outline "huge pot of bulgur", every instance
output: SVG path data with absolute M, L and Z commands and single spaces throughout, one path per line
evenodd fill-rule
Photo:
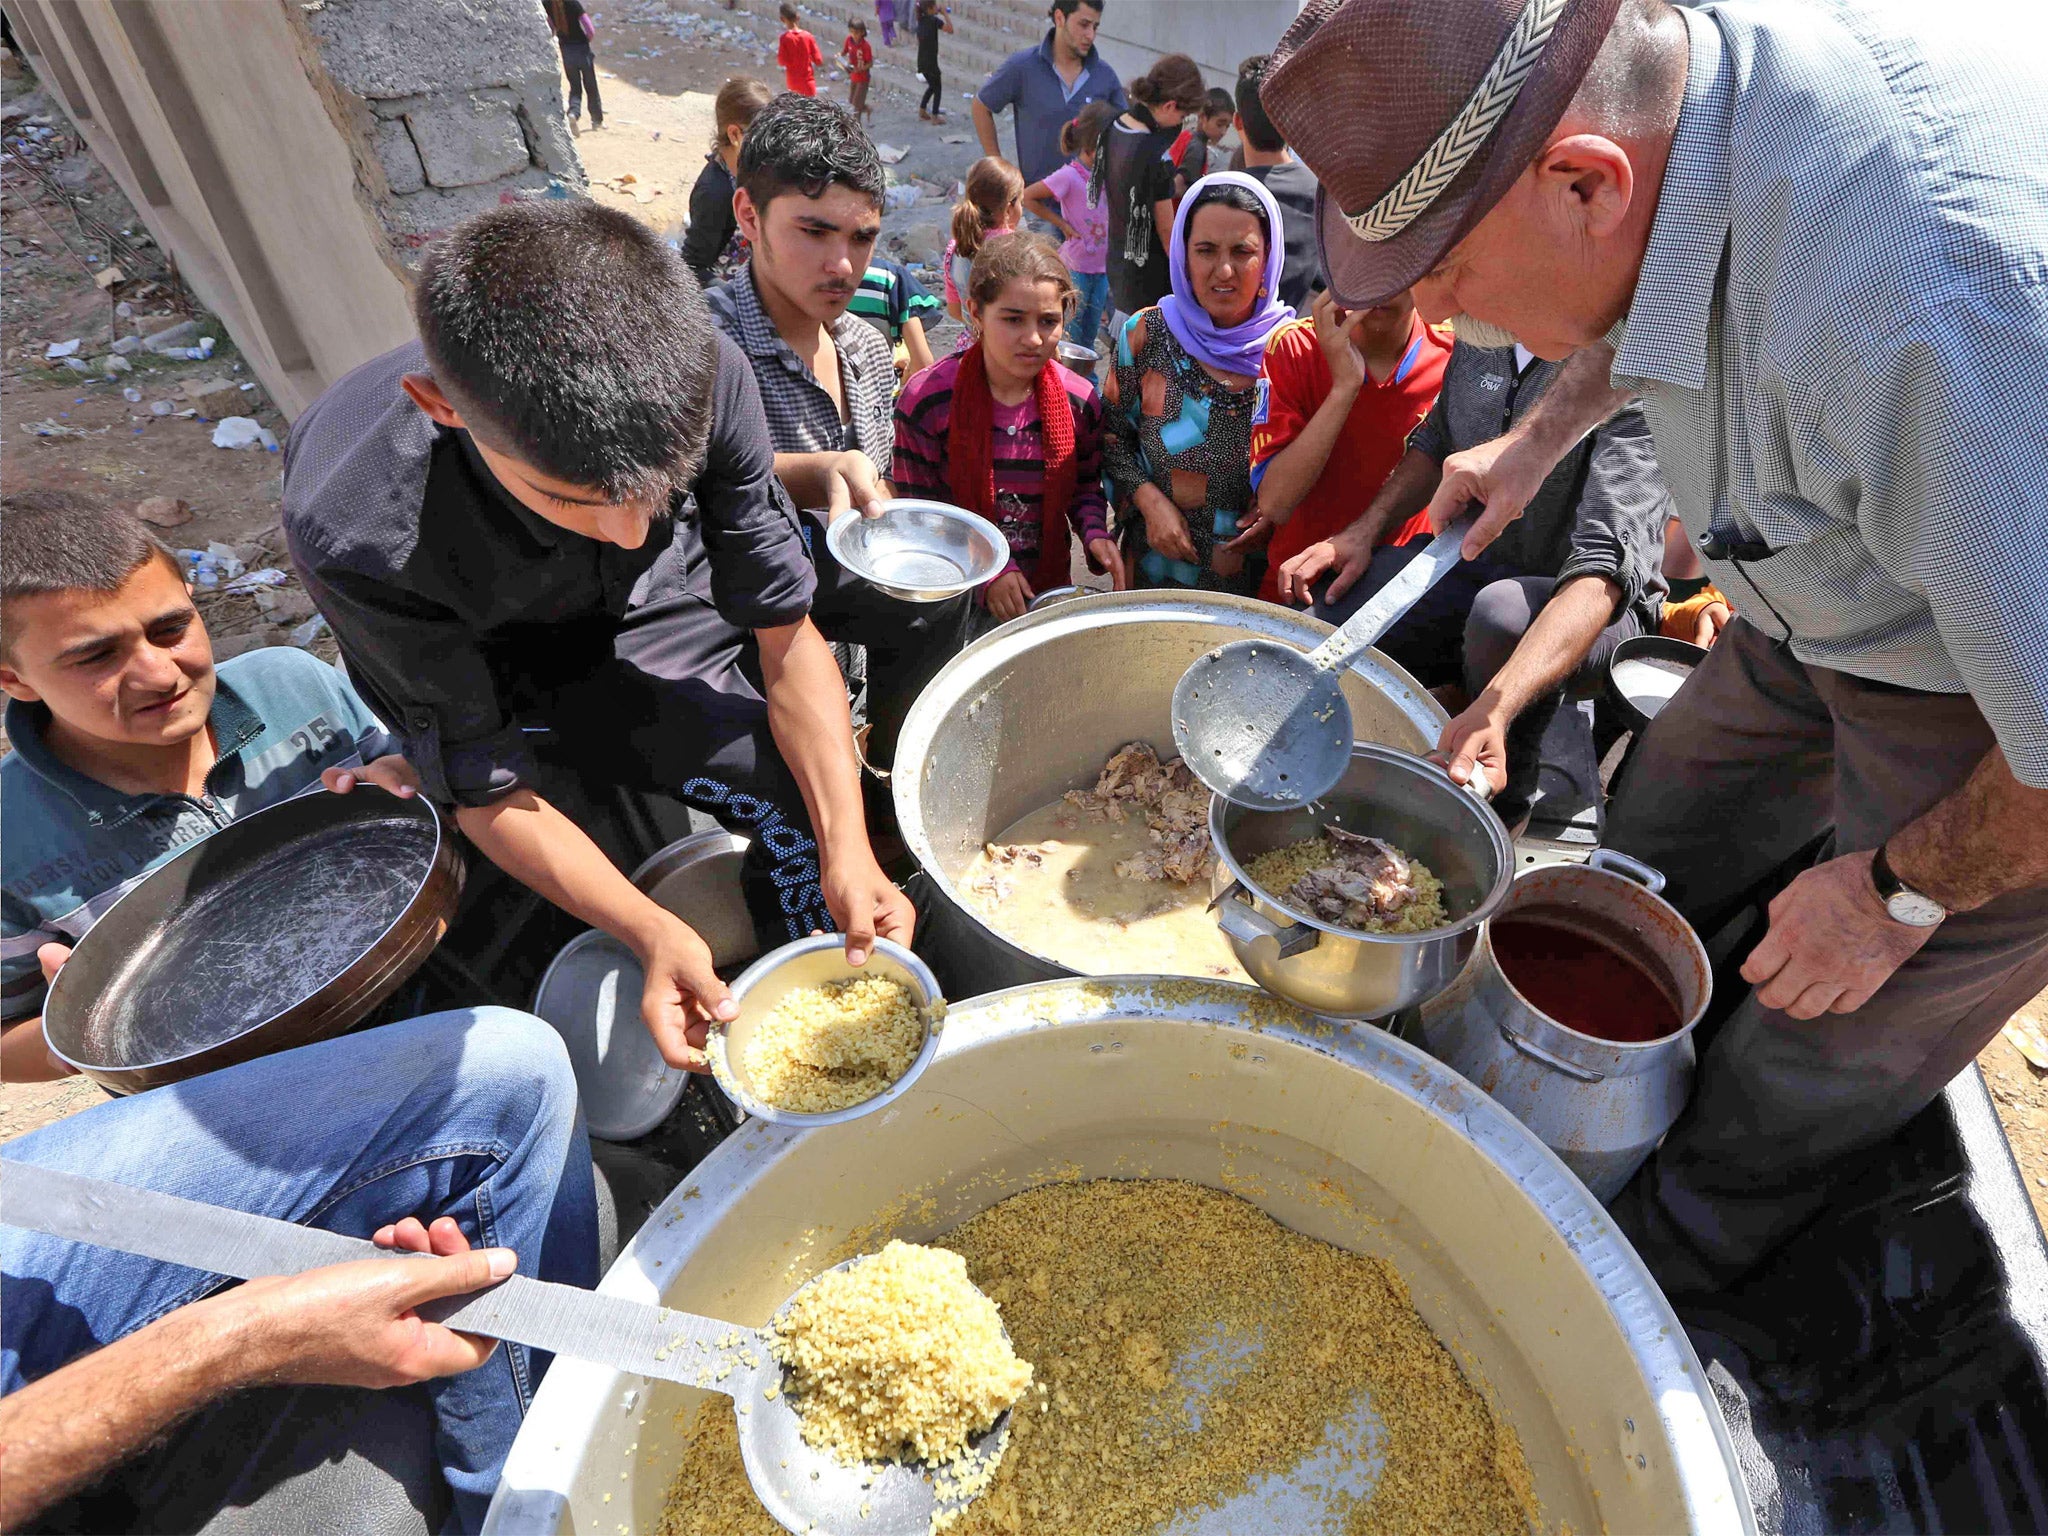
M 960 1529 L 1041 1533 L 1470 1530 L 1753 1532 L 1733 1451 L 1697 1358 L 1650 1276 L 1586 1191 L 1545 1147 L 1470 1083 L 1382 1030 L 1322 1021 L 1244 986 L 1145 977 L 1041 983 L 955 1005 L 926 1075 L 887 1111 L 828 1130 L 748 1125 L 718 1148 L 651 1218 L 602 1283 L 607 1292 L 759 1323 L 805 1278 L 894 1237 L 954 1247 L 994 1299 L 1037 1380 L 996 1483 Z M 558 1357 L 511 1452 L 486 1531 L 743 1536 L 762 1527 L 725 1462 L 731 1415 L 701 1412 L 700 1393 Z M 1358 1404 L 1300 1432 L 1298 1384 L 1359 1394 Z M 1159 1443 L 1216 1452 L 1162 1468 Z M 1033 1445 L 1069 1446 L 1050 1470 Z M 1186 1285 L 1237 1291 L 1224 1305 Z

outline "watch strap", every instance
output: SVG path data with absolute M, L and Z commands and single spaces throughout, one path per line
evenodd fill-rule
M 1881 843 L 1875 851 L 1871 868 L 1871 876 L 1880 900 L 1888 902 L 1893 896 L 1908 889 L 1890 866 L 1885 846 Z

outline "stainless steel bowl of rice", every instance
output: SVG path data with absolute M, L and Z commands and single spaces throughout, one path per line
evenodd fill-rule
M 893 941 L 876 938 L 866 963 L 857 969 L 846 961 L 843 934 L 818 934 L 771 951 L 749 966 L 731 985 L 738 1017 L 712 1028 L 705 1046 L 714 1079 L 737 1107 L 758 1120 L 798 1127 L 835 1126 L 878 1111 L 908 1091 L 937 1053 L 939 1032 L 947 1007 L 935 977 L 921 959 Z

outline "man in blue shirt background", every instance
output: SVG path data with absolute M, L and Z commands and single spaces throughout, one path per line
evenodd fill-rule
M 1114 69 L 1095 52 L 1094 40 L 1103 15 L 1101 0 L 1052 0 L 1050 30 L 1039 43 L 1011 54 L 982 85 L 971 110 L 984 154 L 1002 157 L 995 114 L 1013 106 L 1016 147 L 1014 162 L 1028 185 L 1043 180 L 1067 161 L 1060 147 L 1061 130 L 1091 102 L 1102 98 L 1122 108 L 1127 104 L 1123 87 Z

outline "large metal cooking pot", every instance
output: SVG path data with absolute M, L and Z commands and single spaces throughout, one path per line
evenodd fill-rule
M 1499 818 L 1437 766 L 1407 753 L 1363 743 L 1354 746 L 1350 767 L 1314 811 L 1260 812 L 1214 797 L 1208 827 L 1218 857 L 1216 915 L 1240 963 L 1260 987 L 1316 1012 L 1344 1018 L 1384 1018 L 1436 995 L 1459 975 L 1479 938 L 1483 924 L 1505 901 L 1514 878 L 1513 847 Z M 1369 934 L 1346 929 L 1290 907 L 1249 879 L 1244 867 L 1261 854 L 1315 837 L 1329 821 L 1351 832 L 1385 839 L 1418 860 L 1442 881 L 1448 925 L 1413 934 Z
M 1705 948 L 1684 917 L 1656 894 L 1664 882 L 1655 870 L 1608 850 L 1598 850 L 1587 865 L 1556 865 L 1528 870 L 1517 878 L 1495 918 L 1524 914 L 1579 932 L 1625 954 L 1655 979 L 1676 1007 L 1680 1028 L 1648 1042 L 1619 1042 L 1581 1033 L 1538 1010 L 1503 974 L 1486 934 L 1462 975 L 1422 1009 L 1422 1039 L 1430 1052 L 1481 1087 L 1552 1148 L 1601 1201 L 1613 1199 L 1675 1121 L 1689 1097 L 1695 1070 L 1694 1030 L 1711 998 L 1711 968 Z
M 1008 1195 L 1061 1176 L 1177 1176 L 1241 1194 L 1293 1229 L 1394 1263 L 1420 1312 L 1522 1442 L 1545 1530 L 1753 1532 L 1732 1448 L 1697 1356 L 1642 1264 L 1583 1188 L 1533 1136 L 1478 1090 L 1418 1050 L 1373 1028 L 1333 1028 L 1245 986 L 1127 977 L 1043 984 L 954 1006 L 932 1067 L 895 1106 L 848 1124 L 817 1131 L 751 1124 L 719 1147 L 641 1230 L 602 1283 L 606 1292 L 758 1323 L 857 1232 L 873 1247 L 891 1235 L 925 1240 Z M 682 1462 L 676 1416 L 701 1394 L 558 1356 L 511 1450 L 485 1530 L 494 1533 L 653 1533 Z M 1228 1513 L 1210 1510 L 1176 1527 L 1197 1536 L 1226 1528 Z
M 462 864 L 449 832 L 429 801 L 366 787 L 346 796 L 314 791 L 246 816 L 183 849 L 121 897 L 80 941 L 51 988 L 44 1015 L 45 1036 L 56 1054 L 115 1094 L 150 1088 L 343 1033 L 393 993 L 429 955 L 448 927 L 461 886 Z
M 1266 636 L 1313 650 L 1332 628 L 1297 611 L 1224 594 L 1135 591 L 1077 597 L 1007 623 L 959 653 L 928 685 L 906 718 L 898 744 L 893 790 L 901 834 L 921 868 L 919 952 L 933 965 L 951 997 L 1076 974 L 1056 956 L 1027 949 L 993 930 L 955 895 L 958 879 L 983 845 L 1027 813 L 1049 804 L 1067 790 L 1092 785 L 1108 756 L 1136 739 L 1172 754 L 1171 699 L 1174 685 L 1199 654 L 1229 641 Z M 1448 717 L 1413 678 L 1375 650 L 1355 660 L 1342 680 L 1358 737 L 1417 753 L 1433 748 Z

